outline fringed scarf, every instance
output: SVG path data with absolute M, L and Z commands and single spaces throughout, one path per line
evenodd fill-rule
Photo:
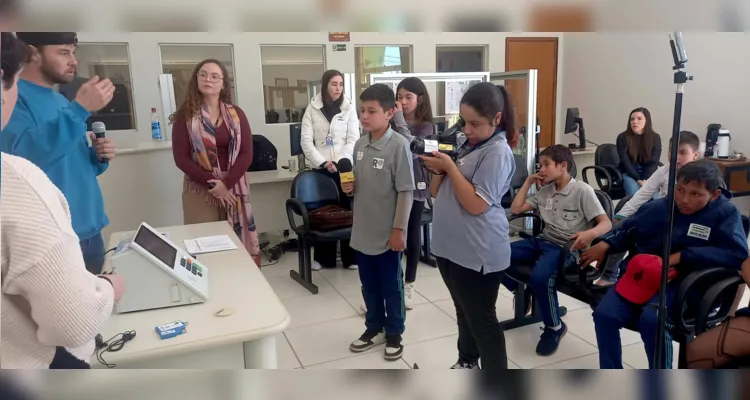
M 204 169 L 212 173 L 215 179 L 221 180 L 225 174 L 219 164 L 215 134 L 221 122 L 215 125 L 211 118 L 205 104 L 201 110 L 201 115 L 197 115 L 187 122 L 192 146 L 193 160 Z M 240 179 L 234 186 L 228 189 L 237 199 L 237 203 L 226 208 L 228 222 L 238 233 L 246 249 L 258 264 L 260 252 L 258 236 L 256 230 L 246 179 Z M 233 167 L 238 157 L 241 146 L 241 126 L 239 117 L 233 106 L 221 102 L 220 107 L 221 118 L 227 126 L 230 136 L 228 153 L 229 157 L 229 163 L 227 171 Z M 194 193 L 205 194 L 206 200 L 211 204 L 218 207 L 226 207 L 220 201 L 208 192 L 205 186 L 188 180 L 186 189 L 190 190 Z

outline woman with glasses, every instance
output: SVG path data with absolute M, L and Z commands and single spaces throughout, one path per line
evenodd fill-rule
M 251 130 L 245 113 L 237 106 L 232 104 L 231 91 L 226 67 L 217 60 L 207 59 L 197 65 L 182 104 L 178 110 L 170 119 L 174 125 L 172 134 L 174 159 L 177 167 L 185 173 L 182 197 L 184 224 L 194 224 L 226 220 L 231 225 L 258 266 L 260 266 L 260 253 L 258 239 L 249 198 L 249 191 L 244 177 L 252 161 L 252 143 Z

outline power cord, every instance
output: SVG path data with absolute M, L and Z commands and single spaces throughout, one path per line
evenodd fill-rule
M 96 353 L 97 359 L 100 363 L 108 368 L 112 368 L 116 367 L 116 364 L 111 364 L 106 361 L 103 356 L 105 352 L 117 352 L 121 350 L 127 342 L 133 340 L 136 336 L 136 331 L 132 330 L 130 331 L 122 332 L 117 334 L 105 342 L 101 335 L 97 335 L 95 339 L 96 347 Z
M 585 139 L 586 142 L 593 145 L 599 147 L 597 146 L 601 146 L 600 145 L 594 142 L 587 139 Z M 579 139 L 580 139 L 579 135 L 576 133 L 571 133 L 573 136 Z

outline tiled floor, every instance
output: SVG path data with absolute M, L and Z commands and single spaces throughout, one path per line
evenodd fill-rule
M 395 362 L 384 361 L 381 346 L 359 356 L 348 351 L 349 343 L 357 338 L 364 330 L 364 321 L 359 311 L 362 302 L 358 272 L 338 268 L 314 273 L 314 281 L 320 289 L 318 295 L 312 295 L 289 277 L 289 270 L 297 268 L 297 255 L 292 253 L 284 256 L 277 264 L 263 268 L 263 272 L 291 315 L 292 325 L 277 338 L 279 369 L 406 369 L 417 363 L 421 369 L 448 369 L 457 359 L 456 347 L 457 329 L 454 310 L 450 297 L 437 269 L 420 263 L 416 285 L 416 308 L 407 312 L 406 331 L 403 338 L 405 347 L 403 359 Z M 535 349 L 540 333 L 540 324 L 516 329 L 506 332 L 506 342 L 510 367 L 515 368 L 531 368 L 554 369 L 562 368 L 585 369 L 598 369 L 598 357 L 591 310 L 588 305 L 561 294 L 559 302 L 570 310 L 564 318 L 570 329 L 557 352 L 549 357 L 536 356 Z M 636 333 L 622 330 L 623 360 L 627 368 L 647 368 L 648 364 L 640 336 Z M 512 316 L 512 295 L 502 288 L 497 304 L 498 318 L 503 320 Z M 747 293 L 742 305 L 748 304 Z M 677 343 L 673 354 L 677 355 Z

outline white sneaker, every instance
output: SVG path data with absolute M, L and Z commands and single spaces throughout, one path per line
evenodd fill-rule
M 405 283 L 404 288 L 405 306 L 406 310 L 410 310 L 414 308 L 414 302 L 413 295 L 414 287 L 414 283 Z
M 358 270 L 358 266 L 357 264 L 353 264 L 347 267 L 346 268 L 346 269 L 351 270 Z
M 312 261 L 311 268 L 314 271 L 318 271 L 322 269 L 322 265 L 318 262 L 316 261 Z
M 360 338 L 351 343 L 349 348 L 351 352 L 358 353 L 364 352 L 376 346 L 386 343 L 386 338 L 384 332 L 374 332 L 366 331 Z

